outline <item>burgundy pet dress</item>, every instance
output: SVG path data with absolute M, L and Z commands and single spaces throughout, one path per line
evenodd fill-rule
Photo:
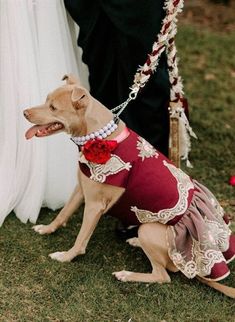
M 192 278 L 197 275 L 215 280 L 223 279 L 230 273 L 227 263 L 235 257 L 235 238 L 224 219 L 224 211 L 212 193 L 202 185 L 192 179 L 153 147 L 145 140 L 130 129 L 130 135 L 113 150 L 110 158 L 105 164 L 99 164 L 87 161 L 82 154 L 79 162 L 81 171 L 92 180 L 103 183 L 126 188 L 124 194 L 111 209 L 108 214 L 118 218 L 126 225 L 133 225 L 150 222 L 158 222 L 168 225 L 167 231 L 169 248 L 169 255 L 177 268 L 188 278 Z

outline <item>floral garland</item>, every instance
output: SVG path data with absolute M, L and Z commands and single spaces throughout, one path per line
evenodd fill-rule
M 184 107 L 185 102 L 182 81 L 178 71 L 178 60 L 176 56 L 177 52 L 174 39 L 177 32 L 177 14 L 181 12 L 184 4 L 184 0 L 166 0 L 164 6 L 166 12 L 166 16 L 163 20 L 162 26 L 157 38 L 152 47 L 152 51 L 149 55 L 144 65 L 139 67 L 134 77 L 134 82 L 131 88 L 131 91 L 128 100 L 112 110 L 113 112 L 119 109 L 118 116 L 122 112 L 129 102 L 131 100 L 135 99 L 140 89 L 144 87 L 148 81 L 150 77 L 156 70 L 159 63 L 160 57 L 163 52 L 166 51 L 168 64 L 169 78 L 171 84 L 169 110 L 170 118 L 177 118 L 179 122 L 179 140 L 180 144 L 179 149 L 179 154 L 182 159 L 186 160 L 186 164 L 190 167 L 191 165 L 188 159 L 188 155 L 191 147 L 190 136 L 197 138 L 191 127 L 185 114 Z
M 131 88 L 135 92 L 139 92 L 140 88 L 145 86 L 150 77 L 155 71 L 159 63 L 160 57 L 161 55 L 171 43 L 175 36 L 177 32 L 176 24 L 177 22 L 177 14 L 181 12 L 183 7 L 184 1 L 182 0 L 166 0 L 164 6 L 166 12 L 166 16 L 163 20 L 162 27 L 159 34 L 158 33 L 157 39 L 154 43 L 152 47 L 152 51 L 149 55 L 144 65 L 140 67 L 135 75 L 134 79 L 134 83 Z M 169 72 L 171 72 L 171 66 L 169 66 Z M 175 48 L 175 46 L 170 48 Z

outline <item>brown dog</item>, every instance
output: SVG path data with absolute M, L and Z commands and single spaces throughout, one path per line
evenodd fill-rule
M 36 124 L 26 134 L 26 138 L 29 139 L 34 136 L 41 137 L 51 135 L 59 132 L 64 131 L 73 136 L 82 136 L 88 133 L 92 133 L 103 127 L 113 118 L 113 114 L 106 108 L 89 94 L 87 90 L 80 86 L 74 77 L 65 75 L 66 85 L 59 88 L 48 95 L 46 101 L 43 105 L 25 110 L 24 115 L 30 122 Z M 85 207 L 82 225 L 74 246 L 67 251 L 57 252 L 49 255 L 53 259 L 62 262 L 68 262 L 77 256 L 85 253 L 88 242 L 101 216 L 113 207 L 125 192 L 125 188 L 95 181 L 87 177 L 82 171 L 78 170 L 78 184 L 69 200 L 55 219 L 48 225 L 39 225 L 33 226 L 34 230 L 40 234 L 50 234 L 54 232 L 62 226 L 65 226 L 70 217 L 85 200 Z M 128 241 L 130 245 L 141 247 L 151 262 L 152 268 L 152 273 L 138 273 L 126 271 L 115 272 L 113 273 L 118 280 L 125 281 L 154 282 L 163 283 L 171 281 L 167 271 L 175 272 L 179 270 L 168 255 L 168 243 L 166 238 L 167 230 L 167 225 L 157 222 L 148 222 L 140 225 L 138 232 L 138 238 L 133 238 Z M 225 286 L 221 284 L 198 277 L 199 280 L 208 285 L 231 297 L 235 297 L 235 289 Z M 120 121 L 115 132 L 110 134 L 108 138 L 110 140 L 117 137 L 125 129 L 125 124 Z

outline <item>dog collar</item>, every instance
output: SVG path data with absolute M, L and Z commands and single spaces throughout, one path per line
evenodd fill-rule
M 125 140 L 130 134 L 130 132 L 128 128 L 126 126 L 121 133 L 111 140 L 117 141 L 115 142 L 119 143 Z

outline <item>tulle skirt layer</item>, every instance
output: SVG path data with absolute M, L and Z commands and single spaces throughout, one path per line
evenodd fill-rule
M 192 278 L 197 275 L 214 280 L 220 280 L 226 277 L 229 273 L 229 269 L 227 263 L 235 257 L 235 236 L 231 232 L 228 226 L 228 222 L 224 215 L 224 212 L 213 194 L 205 187 L 194 180 L 194 184 L 196 189 L 189 208 L 177 224 L 168 227 L 169 256 L 179 270 L 183 272 L 188 278 Z

